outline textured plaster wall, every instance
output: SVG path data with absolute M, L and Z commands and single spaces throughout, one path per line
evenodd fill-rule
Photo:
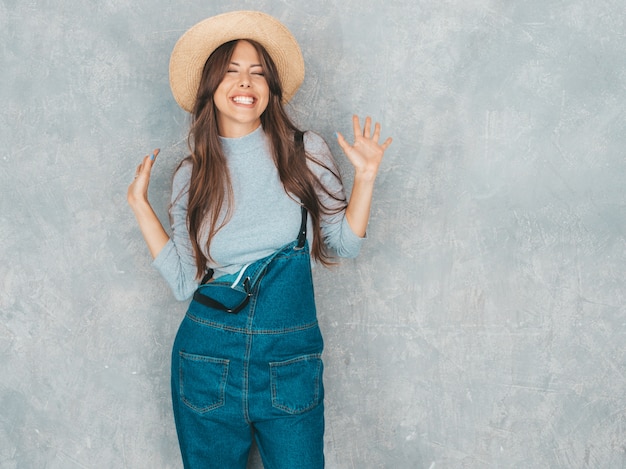
M 169 54 L 179 35 L 202 18 L 231 9 L 261 9 L 284 20 L 301 43 L 307 64 L 307 80 L 289 110 L 302 127 L 319 131 L 330 142 L 350 186 L 350 167 L 333 141 L 334 131 L 350 132 L 350 113 L 371 114 L 384 123 L 384 134 L 395 138 L 381 170 L 367 242 L 360 257 L 333 270 L 315 269 L 320 318 L 326 340 L 327 468 L 626 468 L 626 14 L 622 0 L 393 0 L 171 1 L 167 0 L 45 1 L 0 0 L 0 469 L 181 468 L 169 399 L 169 347 L 187 305 L 175 301 L 150 263 L 149 255 L 124 197 L 138 160 L 153 147 L 162 148 L 151 189 L 152 202 L 165 223 L 171 173 L 185 153 L 187 118 L 170 96 L 167 73 Z M 256 455 L 249 466 L 260 468 Z

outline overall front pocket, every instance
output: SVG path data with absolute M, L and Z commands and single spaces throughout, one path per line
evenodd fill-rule
M 229 367 L 229 360 L 187 353 L 180 350 L 179 376 L 180 380 L 180 395 L 183 402 L 190 408 L 199 413 L 205 413 L 223 406 L 225 401 L 225 391 Z
M 300 414 L 312 409 L 318 405 L 323 399 L 323 384 L 322 380 L 323 366 L 320 354 L 309 354 L 285 361 L 270 363 L 272 406 L 290 414 Z

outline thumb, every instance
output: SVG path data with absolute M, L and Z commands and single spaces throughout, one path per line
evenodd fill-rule
M 339 145 L 344 152 L 345 153 L 347 153 L 347 151 L 350 147 L 349 143 L 347 142 L 341 133 L 337 132 L 335 134 L 337 141 Z

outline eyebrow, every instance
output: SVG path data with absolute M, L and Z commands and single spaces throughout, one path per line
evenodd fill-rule
M 251 69 L 253 67 L 262 67 L 262 64 L 254 64 L 250 65 Z M 231 65 L 240 66 L 241 64 L 237 62 L 232 61 L 231 64 Z

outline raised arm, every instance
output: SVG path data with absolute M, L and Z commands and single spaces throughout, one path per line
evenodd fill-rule
M 365 236 L 370 214 L 371 204 L 376 176 L 385 151 L 393 140 L 388 137 L 381 145 L 379 141 L 381 127 L 379 123 L 375 123 L 373 135 L 371 131 L 371 117 L 366 117 L 362 131 L 358 115 L 353 115 L 354 144 L 350 145 L 341 134 L 337 133 L 338 142 L 343 151 L 355 169 L 354 181 L 346 212 L 346 218 L 350 227 L 356 235 L 361 237 Z
M 148 200 L 148 189 L 151 171 L 159 151 L 157 148 L 151 155 L 145 156 L 142 162 L 137 168 L 135 178 L 128 188 L 127 196 L 127 200 L 134 213 L 145 241 L 153 258 L 156 258 L 168 241 L 169 237 L 151 206 Z

